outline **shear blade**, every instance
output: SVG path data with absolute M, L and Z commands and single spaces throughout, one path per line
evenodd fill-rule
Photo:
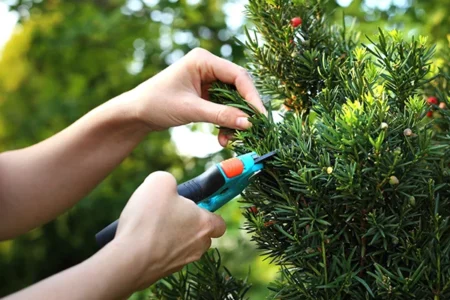
M 259 163 L 277 154 L 278 150 L 273 150 L 275 151 L 272 151 L 261 156 L 255 158 L 254 161 L 255 164 Z

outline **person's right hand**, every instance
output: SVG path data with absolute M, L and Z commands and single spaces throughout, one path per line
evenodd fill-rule
M 149 175 L 145 181 L 133 194 L 120 216 L 118 228 L 115 238 L 111 243 L 121 248 L 136 259 L 130 259 L 137 264 L 129 269 L 136 271 L 137 280 L 135 290 L 146 288 L 157 280 L 179 270 L 186 264 L 198 260 L 210 247 L 212 238 L 222 237 L 226 229 L 224 220 L 219 216 L 200 208 L 192 201 L 177 194 L 177 186 L 175 178 L 171 174 L 164 172 L 156 172 Z

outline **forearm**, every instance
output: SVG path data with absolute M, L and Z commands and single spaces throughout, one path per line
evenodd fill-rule
M 129 260 L 134 258 L 121 249 L 112 244 L 106 247 L 89 259 L 82 263 L 46 279 L 40 282 L 7 297 L 3 300 L 36 299 L 66 299 L 70 300 L 81 299 L 127 299 L 136 289 L 138 285 L 139 274 L 137 270 L 130 266 L 136 266 L 137 262 L 130 262 Z
M 115 168 L 148 133 L 147 127 L 135 117 L 132 109 L 130 109 L 131 102 L 128 94 L 123 94 L 88 113 L 76 122 L 64 130 L 44 141 L 30 147 L 0 154 L 0 239 L 9 238 L 25 232 L 54 218 L 59 214 L 72 206 L 89 192 Z

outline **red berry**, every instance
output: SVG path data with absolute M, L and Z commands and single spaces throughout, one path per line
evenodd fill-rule
M 428 118 L 433 118 L 433 113 L 430 109 L 430 111 L 428 111 L 426 115 L 427 115 Z
M 274 220 L 270 220 L 270 221 L 264 223 L 264 226 L 267 227 L 271 226 L 271 225 L 275 224 L 275 221 Z
M 428 96 L 427 103 L 429 105 L 437 105 L 439 102 L 437 98 L 433 96 L 429 97 Z
M 258 212 L 258 210 L 256 206 L 253 206 L 249 208 L 249 211 L 254 214 L 257 214 Z
M 292 18 L 290 22 L 293 27 L 295 28 L 301 25 L 302 23 L 302 19 L 299 17 L 295 17 L 293 18 Z

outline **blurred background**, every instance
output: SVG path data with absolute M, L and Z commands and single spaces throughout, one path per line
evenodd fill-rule
M 235 0 L 94 0 L 90 1 L 34 0 L 2 0 L 0 4 L 0 152 L 28 146 L 49 137 L 67 126 L 96 106 L 144 81 L 180 58 L 192 48 L 201 47 L 241 65 L 245 64 L 244 50 L 234 42 L 235 37 L 244 41 L 243 28 L 246 24 L 244 8 L 247 1 Z M 209 165 L 232 155 L 231 150 L 222 150 L 216 139 L 216 128 L 203 124 L 193 124 L 153 134 L 144 142 L 101 184 L 76 206 L 58 219 L 13 240 L 0 242 L 0 297 L 18 290 L 86 259 L 96 251 L 94 236 L 97 231 L 118 217 L 128 198 L 149 173 L 158 170 L 170 171 L 181 182 L 199 174 Z M 369 36 L 377 32 L 378 28 L 399 28 L 407 35 L 428 35 L 431 42 L 443 45 L 450 30 L 450 0 L 331 0 L 328 5 L 336 11 L 335 22 L 349 24 L 356 22 L 357 29 Z M 213 244 L 221 250 L 224 263 L 236 276 L 245 277 L 250 270 L 249 279 L 253 286 L 249 293 L 250 299 L 261 299 L 269 293 L 265 286 L 277 276 L 277 269 L 261 258 L 247 234 L 239 229 L 243 223 L 239 201 L 234 201 L 218 211 L 229 225 L 225 236 Z M 132 296 L 133 300 L 147 297 L 145 290 Z

